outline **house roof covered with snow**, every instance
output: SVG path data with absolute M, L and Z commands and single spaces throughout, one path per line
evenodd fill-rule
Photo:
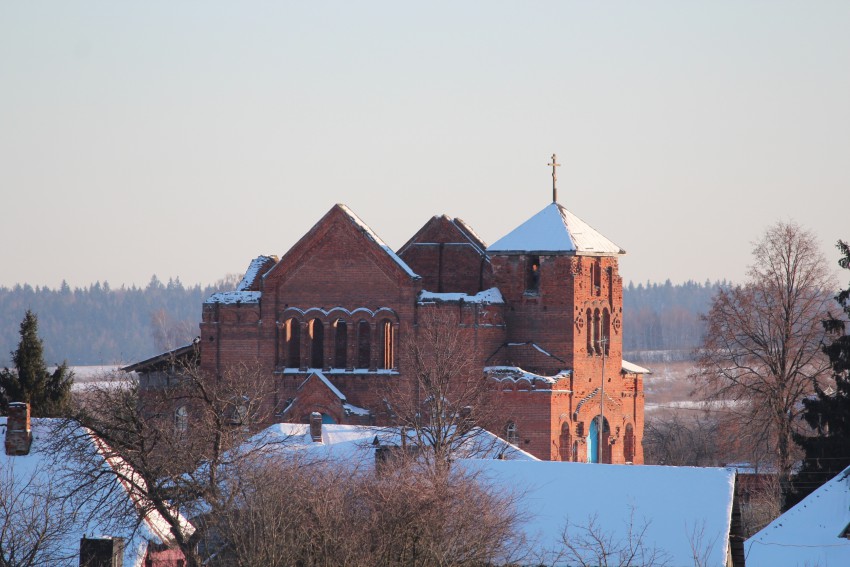
M 624 250 L 605 237 L 558 203 L 553 202 L 509 233 L 487 248 L 488 254 L 520 254 L 535 253 L 551 255 L 576 255 L 613 256 L 625 254 Z
M 89 439 L 91 452 L 101 458 L 104 453 L 98 439 L 75 425 L 54 418 L 32 418 L 31 425 L 33 439 L 29 455 L 11 456 L 0 450 L 0 490 L 9 490 L 21 499 L 16 501 L 30 513 L 43 507 L 46 494 L 65 499 L 59 506 L 71 521 L 57 532 L 56 550 L 63 557 L 68 557 L 68 564 L 76 564 L 79 556 L 80 539 L 85 535 L 92 537 L 124 537 L 124 565 L 130 567 L 142 567 L 149 541 L 159 545 L 169 543 L 171 537 L 168 523 L 156 512 L 149 512 L 139 523 L 136 495 L 115 477 L 111 483 L 99 484 L 95 488 L 75 474 L 74 463 L 68 461 L 66 454 L 60 459 L 52 449 L 52 443 L 66 435 Z M 113 512 L 122 511 L 124 517 L 115 518 L 95 507 L 96 502 Z M 127 467 L 120 459 L 103 459 L 104 466 Z M 0 437 L 5 437 L 8 418 L 0 416 Z M 186 529 L 192 531 L 191 524 L 184 520 Z
M 568 526 L 571 536 L 580 537 L 591 522 L 595 523 L 599 535 L 608 536 L 615 542 L 628 542 L 631 527 L 633 538 L 645 528 L 641 543 L 649 550 L 655 548 L 669 561 L 656 563 L 678 566 L 695 565 L 691 543 L 707 556 L 706 566 L 725 567 L 727 558 L 735 477 L 734 472 L 718 468 L 613 465 L 544 461 L 490 461 L 468 460 L 464 464 L 480 471 L 494 490 L 514 490 L 518 493 L 521 512 L 527 517 L 523 527 L 529 546 L 542 565 L 575 565 L 566 557 L 555 558 L 563 549 L 562 535 Z
M 266 428 L 247 441 L 247 448 L 255 446 L 265 446 L 274 451 L 293 451 L 321 458 L 330 457 L 357 466 L 371 466 L 374 462 L 374 450 L 376 445 L 401 445 L 401 431 L 397 428 L 333 424 L 322 424 L 322 442 L 313 442 L 308 424 L 288 423 L 279 423 Z M 466 456 L 487 459 L 505 458 L 515 460 L 538 460 L 534 456 L 514 446 L 485 430 L 479 430 L 477 434 L 470 436 L 461 453 Z M 412 439 L 413 432 L 407 431 L 408 439 Z
M 571 533 L 593 520 L 605 534 L 618 541 L 628 541 L 630 527 L 635 532 L 645 530 L 642 543 L 648 549 L 654 548 L 663 553 L 668 565 L 693 565 L 692 542 L 707 556 L 706 567 L 726 566 L 735 478 L 734 471 L 718 468 L 611 465 L 541 461 L 485 431 L 488 440 L 494 441 L 489 450 L 456 459 L 458 464 L 478 473 L 492 490 L 517 494 L 529 553 L 529 564 L 566 565 L 571 563 L 554 560 L 563 549 L 561 536 L 569 522 Z M 399 429 L 364 426 L 322 424 L 322 442 L 313 442 L 307 424 L 279 423 L 264 430 L 248 442 L 266 446 L 275 451 L 290 451 L 319 458 L 329 457 L 351 466 L 371 466 L 375 463 L 374 450 L 377 445 L 400 445 Z
M 850 466 L 834 478 L 819 488 L 745 542 L 746 560 L 747 567 L 775 567 L 813 565 L 825 567 L 850 565 L 850 541 L 843 536 L 850 523 Z

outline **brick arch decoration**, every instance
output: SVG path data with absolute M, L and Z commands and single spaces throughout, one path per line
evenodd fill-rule
M 288 306 L 279 314 L 277 324 L 279 330 L 284 329 L 286 322 L 293 319 L 300 325 L 303 342 L 307 325 L 314 320 L 321 321 L 323 328 L 324 366 L 328 365 L 333 366 L 338 359 L 341 363 L 345 352 L 346 367 L 354 369 L 371 369 L 383 366 L 375 363 L 375 356 L 382 351 L 377 341 L 381 340 L 378 326 L 385 321 L 390 321 L 393 326 L 394 345 L 398 340 L 398 331 L 400 323 L 399 315 L 390 307 L 381 307 L 374 310 L 364 307 L 350 309 L 343 307 L 335 307 L 328 309 L 317 307 L 303 308 Z M 330 330 L 339 319 L 346 324 L 346 344 L 338 346 L 336 342 L 337 337 Z M 365 351 L 366 343 L 361 337 L 360 321 L 365 321 L 369 327 L 368 344 L 368 355 Z M 290 365 L 287 345 L 285 337 L 280 341 L 282 358 Z M 301 351 L 302 360 L 306 351 L 310 351 L 302 345 Z M 313 360 L 307 360 L 307 367 L 312 367 Z M 368 358 L 368 362 L 360 358 Z M 364 351 L 361 357 L 360 350 Z
M 380 307 L 374 310 L 364 307 L 358 307 L 353 309 L 349 309 L 342 307 L 334 307 L 330 309 L 326 309 L 318 307 L 311 307 L 304 309 L 290 306 L 281 311 L 277 318 L 280 321 L 287 320 L 294 317 L 302 321 L 312 320 L 317 318 L 329 323 L 341 318 L 346 320 L 365 319 L 371 322 L 375 322 L 382 319 L 390 319 L 395 323 L 399 323 L 400 319 L 397 313 L 392 308 L 386 307 Z

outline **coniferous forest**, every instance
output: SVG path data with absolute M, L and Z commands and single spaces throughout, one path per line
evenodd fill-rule
M 0 288 L 0 367 L 11 365 L 11 353 L 17 346 L 19 325 L 28 308 L 38 315 L 40 336 L 44 339 L 45 359 L 51 365 L 67 360 L 70 365 L 105 365 L 135 362 L 189 342 L 197 335 L 202 302 L 215 291 L 233 289 L 239 280 L 239 276 L 229 275 L 211 286 L 184 286 L 178 278 L 162 282 L 154 275 L 146 286 L 113 288 L 107 283 L 97 282 L 86 287 L 73 289 L 64 283 L 57 289 L 24 285 Z M 673 284 L 668 280 L 662 284 L 650 282 L 624 285 L 624 351 L 675 350 L 685 357 L 699 344 L 704 328 L 699 316 L 707 311 L 712 296 L 723 283 L 715 282 Z

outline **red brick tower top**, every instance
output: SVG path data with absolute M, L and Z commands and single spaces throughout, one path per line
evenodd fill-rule
M 595 371 L 603 355 L 609 359 L 610 367 L 619 370 L 622 357 L 622 281 L 618 273 L 618 259 L 625 251 L 559 204 L 553 202 L 488 248 L 487 252 L 492 262 L 494 284 L 500 289 L 507 305 L 506 313 L 509 345 L 516 345 L 506 353 L 506 363 L 548 375 L 567 369 L 581 374 Z

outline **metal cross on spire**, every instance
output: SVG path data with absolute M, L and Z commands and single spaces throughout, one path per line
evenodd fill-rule
M 553 184 L 552 188 L 553 196 L 553 202 L 557 202 L 557 191 L 556 180 L 557 182 L 556 168 L 562 164 L 557 163 L 556 154 L 552 154 L 552 161 L 548 166 L 552 167 L 552 174 Z

